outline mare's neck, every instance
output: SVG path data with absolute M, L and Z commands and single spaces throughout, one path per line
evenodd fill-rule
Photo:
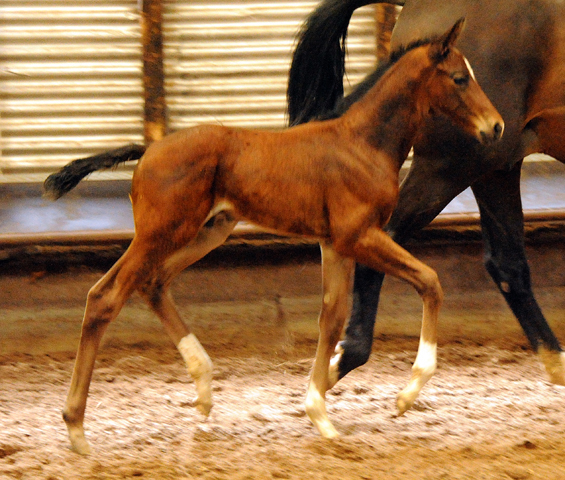
M 384 153 L 393 160 L 399 170 L 408 155 L 419 127 L 428 108 L 425 101 L 418 97 L 423 91 L 421 87 L 426 78 L 426 74 L 430 66 L 426 55 L 421 52 L 410 52 L 404 55 L 411 55 L 410 59 L 403 57 L 391 67 L 373 88 L 367 92 L 363 98 L 351 106 L 347 112 L 341 117 L 346 124 L 350 126 L 354 132 L 362 137 L 374 148 Z

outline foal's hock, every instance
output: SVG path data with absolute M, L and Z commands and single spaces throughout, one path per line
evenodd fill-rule
M 225 241 L 240 218 L 277 232 L 316 238 L 322 243 L 323 303 L 319 319 L 320 336 L 305 405 L 307 414 L 322 435 L 329 438 L 339 435 L 326 414 L 325 393 L 337 380 L 337 372 L 330 362 L 348 313 L 347 297 L 354 260 L 413 284 L 424 304 L 420 345 L 408 386 L 399 394 L 397 403 L 400 413 L 410 408 L 423 385 L 432 376 L 436 365 L 436 323 L 443 294 L 436 273 L 409 254 L 382 231 L 397 202 L 399 170 L 409 152 L 419 127 L 430 114 L 447 116 L 478 142 L 493 142 L 502 136 L 503 120 L 478 85 L 467 61 L 454 46 L 463 26 L 462 19 L 440 38 L 416 43 L 399 52 L 395 64 L 370 91 L 339 118 L 302 125 L 282 131 L 268 132 L 207 125 L 179 131 L 150 146 L 136 168 L 131 189 L 136 234 L 128 250 L 88 294 L 80 343 L 64 414 L 73 448 L 82 454 L 90 451 L 84 435 L 83 422 L 89 386 L 97 350 L 104 331 L 134 291 L 139 292 L 159 318 L 184 359 L 197 387 L 196 406 L 206 415 L 212 407 L 211 387 L 212 364 L 204 349 L 179 316 L 169 293 L 169 285 L 179 272 Z M 56 189 L 57 173 L 48 183 Z M 123 154 L 115 162 L 125 161 Z

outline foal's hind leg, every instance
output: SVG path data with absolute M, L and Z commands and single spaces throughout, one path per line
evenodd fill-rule
M 193 405 L 203 414 L 207 416 L 212 407 L 211 383 L 213 366 L 209 356 L 196 337 L 182 320 L 175 307 L 168 286 L 161 286 L 160 275 L 140 292 L 147 301 L 159 318 L 180 352 L 187 366 L 188 371 L 195 383 L 197 391 L 197 396 Z
M 229 212 L 221 212 L 208 222 L 199 232 L 197 236 L 190 244 L 167 259 L 162 267 L 156 274 L 153 279 L 140 289 L 140 293 L 160 319 L 167 333 L 180 352 L 187 366 L 188 372 L 194 380 L 198 392 L 194 404 L 202 414 L 208 415 L 212 406 L 211 386 L 212 374 L 212 363 L 208 355 L 196 337 L 182 320 L 176 309 L 169 290 L 170 283 L 182 270 L 200 259 L 212 250 L 225 242 L 237 222 Z
M 102 279 L 95 284 L 89 292 L 82 327 L 80 342 L 76 358 L 69 391 L 63 413 L 63 417 L 67 426 L 72 448 L 80 454 L 88 454 L 91 450 L 85 438 L 83 424 L 87 398 L 97 352 L 103 335 L 110 322 L 117 316 L 126 300 L 137 287 L 150 268 L 144 255 L 135 248 L 137 244 L 134 240 L 126 252 Z
M 348 296 L 350 289 L 350 280 L 353 267 L 353 261 L 342 257 L 328 244 L 321 244 L 323 281 L 323 302 L 319 320 L 319 339 L 305 405 L 306 412 L 311 420 L 322 436 L 330 439 L 339 435 L 328 418 L 325 406 L 325 393 L 337 380 L 330 380 L 328 373 L 330 360 L 342 332 L 343 326 L 348 313 Z
M 417 396 L 424 385 L 432 376 L 435 371 L 437 362 L 436 354 L 437 350 L 437 324 L 439 311 L 443 298 L 443 293 L 436 272 L 418 260 L 394 241 L 383 231 L 377 228 L 370 228 L 351 246 L 342 246 L 342 253 L 351 252 L 355 260 L 385 274 L 389 274 L 406 281 L 413 285 L 420 295 L 423 301 L 423 313 L 420 340 L 418 351 L 412 370 L 412 376 L 407 386 L 399 394 L 397 398 L 397 406 L 400 414 L 411 408 Z

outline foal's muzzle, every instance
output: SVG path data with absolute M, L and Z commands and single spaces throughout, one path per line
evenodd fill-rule
M 504 129 L 504 123 L 501 119 L 500 121 L 489 122 L 479 128 L 479 130 L 482 144 L 490 144 L 495 142 L 499 140 L 502 136 Z

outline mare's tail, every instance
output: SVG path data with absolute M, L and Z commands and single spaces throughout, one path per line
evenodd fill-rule
M 145 152 L 146 148 L 145 146 L 134 144 L 129 145 L 105 152 L 89 157 L 72 161 L 58 171 L 50 175 L 44 182 L 44 195 L 55 200 L 63 196 L 75 187 L 80 181 L 91 173 L 95 171 L 112 168 L 121 163 L 140 159 Z
M 354 11 L 358 8 L 373 3 L 392 3 L 398 5 L 405 5 L 403 0 L 323 0 L 319 6 L 312 12 L 303 25 L 297 37 L 297 43 L 293 56 L 290 70 L 287 97 L 289 120 L 290 126 L 304 123 L 334 109 L 337 103 L 343 97 L 343 80 L 345 65 L 345 43 L 349 22 Z

